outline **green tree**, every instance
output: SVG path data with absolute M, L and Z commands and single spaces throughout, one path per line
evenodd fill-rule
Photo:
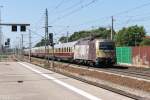
M 134 45 L 138 46 L 140 45 L 140 44 L 143 40 L 146 34 L 146 32 L 143 26 L 139 26 L 135 25 L 136 26 L 132 26 L 125 28 L 123 28 L 120 30 L 119 31 L 115 36 L 115 38 L 117 46 L 136 46 Z
M 41 41 L 36 44 L 35 47 L 38 47 L 46 45 L 45 44 L 45 39 L 41 39 Z
M 60 42 L 65 43 L 67 42 L 67 37 L 63 36 L 59 39 Z
M 80 39 L 83 38 L 91 36 L 95 36 L 100 37 L 106 39 L 106 38 L 110 38 L 110 33 L 111 33 L 110 29 L 104 28 L 105 27 L 100 27 L 100 28 L 87 31 L 83 31 L 75 32 L 70 36 L 68 40 L 71 42 L 71 41 L 75 41 Z M 66 42 L 66 37 L 62 37 L 58 40 L 61 42 Z

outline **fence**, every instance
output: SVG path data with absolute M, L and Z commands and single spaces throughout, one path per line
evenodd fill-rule
M 127 64 L 131 64 L 132 62 L 131 58 L 133 57 L 131 57 L 132 53 L 131 47 L 117 47 L 116 49 L 117 63 L 120 64 L 120 63 Z
M 150 46 L 145 46 L 141 47 L 116 47 L 116 54 L 117 60 L 117 64 L 125 64 L 132 65 L 138 67 L 150 67 Z
M 149 67 L 150 65 L 150 47 L 146 46 L 148 47 L 144 46 L 146 47 L 133 47 L 132 50 L 132 54 L 133 52 L 132 57 L 132 64 L 137 66 L 140 67 Z

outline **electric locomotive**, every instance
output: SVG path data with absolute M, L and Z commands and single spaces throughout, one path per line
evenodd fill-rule
M 95 65 L 110 64 L 112 64 L 111 65 L 116 63 L 115 45 L 115 44 L 112 40 L 95 38 L 84 38 L 86 39 L 81 39 L 77 41 L 72 42 L 64 43 L 55 44 L 54 48 L 54 52 L 53 53 L 52 47 L 49 46 L 49 53 L 46 55 L 51 59 L 60 60 L 58 61 L 63 60 L 73 62 L 85 64 Z M 45 48 L 43 47 L 35 47 L 37 48 L 32 48 L 31 53 L 32 56 L 43 57 L 45 56 Z M 26 49 L 25 52 L 26 55 L 28 55 L 29 49 Z

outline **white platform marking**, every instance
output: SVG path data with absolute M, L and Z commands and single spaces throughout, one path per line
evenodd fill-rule
M 53 81 L 58 84 L 63 86 L 77 93 L 78 94 L 83 96 L 89 99 L 90 100 L 103 100 L 101 99 L 86 92 L 73 86 L 59 80 L 46 74 L 44 74 L 38 70 L 35 69 L 27 65 L 20 62 L 17 62 L 26 68 L 30 69 L 30 70 L 39 74 L 44 77 Z

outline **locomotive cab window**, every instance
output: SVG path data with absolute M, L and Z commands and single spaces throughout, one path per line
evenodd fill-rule
M 99 49 L 104 50 L 114 50 L 115 48 L 115 46 L 113 42 L 100 42 L 99 45 Z

